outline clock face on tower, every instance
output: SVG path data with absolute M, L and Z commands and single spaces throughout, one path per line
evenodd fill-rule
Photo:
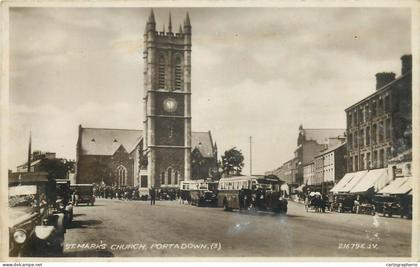
M 166 98 L 163 102 L 163 107 L 165 111 L 171 113 L 176 111 L 177 107 L 177 101 L 175 99 L 171 98 Z

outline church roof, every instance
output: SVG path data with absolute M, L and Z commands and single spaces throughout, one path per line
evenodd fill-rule
M 328 144 L 329 137 L 330 138 L 344 137 L 344 135 L 346 131 L 345 129 L 302 129 L 306 141 L 312 140 L 317 142 L 319 144 Z
M 122 145 L 129 153 L 134 149 L 143 136 L 143 130 L 121 129 L 89 128 L 84 128 L 80 127 L 79 139 L 81 147 L 81 155 L 98 155 L 109 156 L 113 155 L 118 148 Z M 215 148 L 214 148 L 210 132 L 192 132 L 192 149 L 198 149 L 203 157 L 213 157 Z
M 211 133 L 209 132 L 192 132 L 192 139 L 191 141 L 192 145 L 192 149 L 193 149 L 197 148 L 200 152 L 203 157 L 213 157 L 214 155 L 214 148 L 212 140 Z
M 79 137 L 81 144 L 81 154 L 86 155 L 113 155 L 118 148 L 122 145 L 126 150 L 132 149 L 134 144 L 143 136 L 143 131 L 139 130 L 119 129 L 88 128 L 81 128 L 81 132 Z

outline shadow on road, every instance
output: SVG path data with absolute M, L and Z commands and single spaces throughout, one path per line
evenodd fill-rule
M 111 251 L 103 250 L 85 250 L 83 251 L 76 251 L 64 252 L 63 256 L 61 257 L 114 257 L 114 255 Z
M 81 228 L 85 228 L 91 226 L 102 224 L 102 221 L 98 220 L 73 220 L 69 228 L 70 229 Z

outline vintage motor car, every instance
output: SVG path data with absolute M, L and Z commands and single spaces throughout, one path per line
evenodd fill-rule
M 75 206 L 77 206 L 82 203 L 93 206 L 95 202 L 95 197 L 94 193 L 93 186 L 92 184 L 74 184 L 70 186 L 73 192 L 73 202 Z
M 65 214 L 64 215 L 65 221 L 65 225 L 68 226 L 70 225 L 73 219 L 73 205 L 71 197 L 70 180 L 68 179 L 56 179 L 56 206 L 57 212 Z
M 30 178 L 26 177 L 20 177 L 18 183 L 9 182 L 8 196 L 9 200 L 9 257 L 32 256 L 42 256 L 59 255 L 63 252 L 64 240 L 64 214 L 56 212 L 55 207 L 55 186 L 54 181 L 48 181 L 46 174 L 42 174 L 31 173 Z
M 349 212 L 353 212 L 354 202 L 356 200 L 356 196 L 352 194 L 342 193 L 341 193 L 333 196 L 333 200 L 332 209 L 340 213 Z

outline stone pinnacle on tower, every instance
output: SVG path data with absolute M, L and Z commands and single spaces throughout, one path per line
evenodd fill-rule
M 182 34 L 183 33 L 182 26 L 180 23 L 179 28 L 179 33 Z
M 171 33 L 172 33 L 172 23 L 171 18 L 171 14 L 169 11 L 169 19 L 168 32 Z
M 185 21 L 184 22 L 184 33 L 187 34 L 191 34 L 191 25 L 189 15 L 189 13 L 187 12 Z
M 155 18 L 153 9 L 152 8 L 149 16 L 148 23 L 152 23 L 155 24 Z
M 152 8 L 146 25 L 146 30 L 147 32 L 151 31 L 149 32 L 154 32 L 156 30 L 155 27 L 156 26 L 154 13 Z

